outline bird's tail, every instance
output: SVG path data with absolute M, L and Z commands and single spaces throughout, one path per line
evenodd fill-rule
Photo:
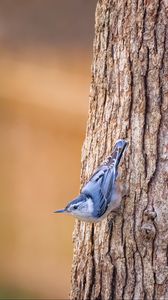
M 120 162 L 123 155 L 125 149 L 128 143 L 128 142 L 122 139 L 118 139 L 113 149 L 111 156 L 108 157 L 106 163 L 106 165 L 110 167 L 114 167 L 114 165 L 116 169 L 117 168 Z

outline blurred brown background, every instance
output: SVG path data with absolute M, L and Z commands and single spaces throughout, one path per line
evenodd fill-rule
M 72 233 L 74 220 L 67 216 L 61 216 L 50 214 L 53 210 L 61 208 L 79 192 L 81 146 L 84 138 L 87 115 L 93 35 L 94 29 L 94 16 L 96 0 L 0 0 L 0 171 L 0 235 L 1 239 L 0 256 L 0 298 L 40 298 L 67 299 L 69 293 L 72 252 Z

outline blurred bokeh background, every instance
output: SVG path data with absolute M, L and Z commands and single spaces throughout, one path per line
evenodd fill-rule
M 23 298 L 67 299 L 69 294 L 72 253 L 72 233 L 74 220 L 67 216 L 61 216 L 50 214 L 53 210 L 64 207 L 66 203 L 74 197 L 79 190 L 80 164 L 81 147 L 84 139 L 87 116 L 89 88 L 90 82 L 90 69 L 92 54 L 92 46 L 94 31 L 94 16 L 96 4 L 96 0 L 0 0 L 0 171 L 0 298 Z

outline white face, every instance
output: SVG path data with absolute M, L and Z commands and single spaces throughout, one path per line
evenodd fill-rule
M 90 218 L 92 217 L 93 207 L 93 203 L 91 198 L 87 198 L 87 201 L 83 201 L 75 203 L 70 204 L 68 208 L 67 209 L 67 213 L 69 213 L 78 218 L 85 219 Z

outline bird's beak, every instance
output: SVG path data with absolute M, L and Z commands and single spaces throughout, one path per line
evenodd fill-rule
M 60 209 L 62 210 L 57 210 L 52 213 L 64 213 L 65 211 L 65 209 Z

